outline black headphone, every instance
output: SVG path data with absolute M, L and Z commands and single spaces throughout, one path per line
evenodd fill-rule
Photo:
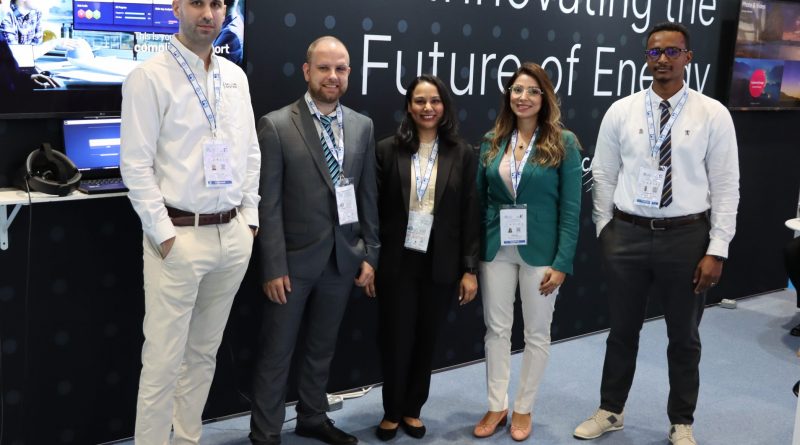
M 81 175 L 74 163 L 65 155 L 52 149 L 49 143 L 43 143 L 41 148 L 35 150 L 30 153 L 15 179 L 15 186 L 23 190 L 37 191 L 42 193 L 60 196 L 65 196 L 77 188 Z

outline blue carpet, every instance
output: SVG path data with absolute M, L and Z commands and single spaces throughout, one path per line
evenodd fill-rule
M 703 348 L 699 405 L 695 415 L 695 436 L 699 444 L 752 445 L 787 444 L 791 442 L 796 399 L 791 393 L 790 388 L 800 377 L 795 351 L 800 347 L 800 339 L 789 335 L 787 331 L 797 323 L 794 291 L 781 291 L 739 301 L 738 309 L 707 308 L 701 327 Z M 572 438 L 574 427 L 591 414 L 599 403 L 599 386 L 607 333 L 603 332 L 553 344 L 550 361 L 534 409 L 533 435 L 527 442 L 544 445 L 589 443 Z M 429 432 L 421 442 L 401 433 L 390 444 L 460 444 L 477 443 L 514 444 L 506 428 L 485 440 L 474 439 L 471 433 L 474 424 L 486 412 L 484 363 L 478 363 L 434 374 L 431 396 L 422 413 Z M 636 376 L 626 408 L 624 429 L 607 435 L 590 443 L 637 445 L 667 444 L 668 419 L 666 413 L 668 385 L 666 361 L 666 331 L 663 318 L 646 322 L 642 332 Z M 364 445 L 380 443 L 372 433 L 382 414 L 379 386 L 363 397 L 345 401 L 344 409 L 331 414 L 337 426 L 357 436 Z M 202 445 L 246 445 L 249 428 L 249 414 L 234 418 L 205 424 Z M 283 438 L 284 445 L 321 444 L 292 434 L 294 422 L 287 422 Z M 521 356 L 517 354 L 512 357 L 512 396 Z

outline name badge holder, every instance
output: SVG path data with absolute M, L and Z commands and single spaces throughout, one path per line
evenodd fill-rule
M 653 167 L 640 167 L 637 184 L 636 195 L 634 199 L 634 205 L 642 207 L 659 208 L 666 175 L 667 166 L 660 166 L 660 149 L 671 129 L 684 107 L 688 96 L 688 89 L 684 88 L 682 95 L 670 118 L 661 130 L 660 134 L 656 138 L 656 128 L 651 99 L 651 90 L 647 89 L 645 101 L 645 110 L 647 118 L 649 138 L 651 150 L 650 162 Z
M 431 178 L 434 164 L 438 155 L 438 138 L 437 138 L 428 157 L 428 163 L 423 177 L 419 160 L 419 153 L 415 153 L 412 157 L 414 163 L 416 184 L 416 189 L 420 210 L 410 210 L 404 246 L 407 249 L 425 253 L 428 246 L 434 218 L 434 214 L 422 212 L 422 203 Z
M 509 162 L 513 196 L 514 196 L 514 205 L 501 205 L 500 212 L 500 238 L 501 246 L 514 246 L 527 245 L 527 205 L 523 204 L 517 204 L 516 200 L 517 196 L 517 191 L 521 178 L 522 172 L 538 138 L 539 130 L 537 128 L 520 162 L 516 163 L 516 158 L 514 152 L 518 138 L 518 133 L 516 129 L 512 134 L 509 146 L 511 151 Z
M 354 187 L 354 182 L 353 178 L 347 178 L 341 177 L 335 187 L 335 192 L 339 225 L 345 225 L 358 222 L 358 215 L 357 204 Z

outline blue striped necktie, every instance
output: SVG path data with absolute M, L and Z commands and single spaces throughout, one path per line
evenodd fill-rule
M 323 133 L 320 137 L 324 156 L 333 184 L 337 185 L 340 175 L 340 167 L 338 162 L 334 156 L 330 146 L 329 148 Z M 323 131 L 327 133 L 331 141 L 335 144 L 335 138 L 332 129 L 332 117 L 320 114 L 320 121 Z
M 659 163 L 660 167 L 665 167 L 665 175 L 660 206 L 662 208 L 671 204 L 672 200 L 672 176 L 671 153 L 671 128 L 660 148 L 660 159 Z M 670 118 L 670 105 L 668 101 L 664 100 L 660 104 L 661 111 L 660 128 L 664 128 Z

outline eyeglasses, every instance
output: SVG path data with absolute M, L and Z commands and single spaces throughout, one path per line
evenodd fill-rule
M 670 59 L 676 59 L 683 53 L 689 52 L 691 50 L 674 47 L 668 47 L 666 48 L 653 48 L 645 50 L 645 54 L 648 59 L 652 61 L 657 61 L 663 53 Z
M 522 96 L 523 92 L 528 92 L 526 93 L 530 96 L 544 95 L 544 91 L 537 87 L 525 87 L 521 85 L 513 85 L 508 89 L 513 95 L 518 96 Z

